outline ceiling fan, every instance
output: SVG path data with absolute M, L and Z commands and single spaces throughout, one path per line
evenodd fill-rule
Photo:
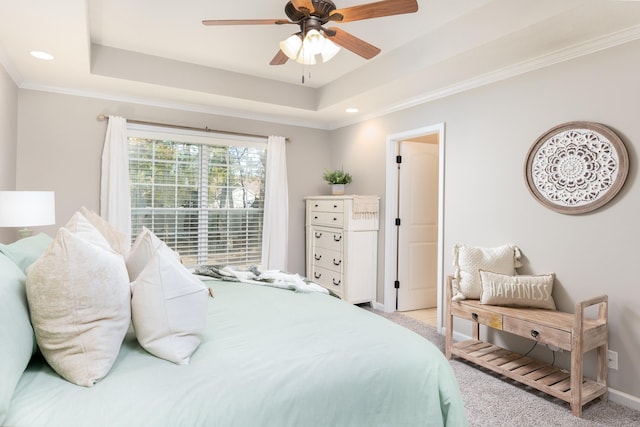
M 340 46 L 366 59 L 371 59 L 379 53 L 380 49 L 353 35 L 337 27 L 325 28 L 324 25 L 330 22 L 342 23 L 394 15 L 412 13 L 418 10 L 417 0 L 385 0 L 339 9 L 338 10 L 332 0 L 289 0 L 285 7 L 285 13 L 289 19 L 250 19 L 228 20 L 202 20 L 203 24 L 209 26 L 234 25 L 270 25 L 297 24 L 301 30 L 280 43 L 280 49 L 270 62 L 271 65 L 281 65 L 292 59 L 304 64 L 315 64 L 318 55 L 325 63 L 338 52 Z

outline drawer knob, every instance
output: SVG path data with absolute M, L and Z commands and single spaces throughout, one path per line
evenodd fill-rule
M 335 217 L 334 216 L 333 221 L 337 221 L 337 218 Z
M 478 319 L 478 314 L 474 312 L 474 313 L 471 314 L 472 319 L 473 321 L 477 321 Z
M 317 272 L 314 272 L 314 278 L 317 279 L 321 278 L 322 274 Z
M 320 232 L 315 232 L 315 236 L 316 238 L 320 238 L 322 237 L 322 233 Z
M 334 209 L 338 207 L 335 203 L 333 206 Z
M 530 333 L 533 338 L 537 338 L 539 336 L 539 332 L 535 330 L 531 330 L 531 332 Z
M 313 205 L 317 208 L 318 206 L 319 208 L 319 204 L 315 203 L 317 204 Z
M 314 219 L 317 220 L 318 218 L 318 216 L 314 216 Z
M 341 284 L 341 280 L 340 280 L 336 282 L 335 278 L 334 280 L 333 278 L 332 281 L 335 286 L 339 286 Z
M 340 242 L 342 237 L 341 235 L 334 235 L 334 241 L 336 242 Z
M 319 261 L 322 257 L 322 255 L 320 255 L 314 254 L 314 256 L 315 260 Z
M 342 265 L 341 264 L 341 260 L 336 261 L 335 257 L 333 260 L 333 264 L 336 266 Z

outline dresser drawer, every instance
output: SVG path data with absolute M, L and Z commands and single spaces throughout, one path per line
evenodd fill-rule
M 344 200 L 311 200 L 310 203 L 310 208 L 311 212 L 327 212 L 344 213 Z
M 323 248 L 335 251 L 342 252 L 343 242 L 343 236 L 342 232 L 332 231 L 328 231 L 324 229 L 313 229 L 311 239 L 312 237 L 313 243 L 312 241 L 313 248 Z
M 340 273 L 342 272 L 342 267 L 343 261 L 341 252 L 327 249 L 319 247 L 315 247 L 313 255 L 313 265 L 319 267 L 324 268 Z
M 499 330 L 503 329 L 503 316 L 500 314 L 486 310 L 480 307 L 474 306 L 470 306 L 459 303 L 451 303 L 451 311 L 453 315 L 462 318 L 483 324 L 495 329 Z
M 341 273 L 337 272 L 314 265 L 312 268 L 313 270 L 312 274 L 310 278 L 313 282 L 317 283 L 341 296 L 342 296 L 343 284 L 343 278 Z
M 503 330 L 517 335 L 533 339 L 539 342 L 555 346 L 567 350 L 571 350 L 571 333 L 557 329 L 540 325 L 534 322 L 512 317 L 505 315 L 503 318 Z
M 337 227 L 343 228 L 344 216 L 342 213 L 324 212 L 312 212 L 311 214 L 310 221 L 312 225 L 321 225 Z

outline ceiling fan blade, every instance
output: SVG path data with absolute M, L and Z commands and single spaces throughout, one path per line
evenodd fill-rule
M 246 20 L 202 20 L 203 25 L 210 26 L 235 25 L 270 25 L 274 24 L 278 25 L 287 24 L 295 24 L 295 22 L 290 21 L 283 19 L 250 19 Z
M 371 59 L 380 53 L 380 49 L 349 33 L 336 27 L 333 27 L 328 29 L 336 34 L 332 36 L 328 36 L 331 41 L 340 46 L 366 59 Z
M 384 0 L 380 1 L 341 9 L 336 9 L 331 15 L 337 17 L 331 20 L 341 22 L 348 22 L 381 17 L 401 14 L 412 13 L 418 11 L 418 5 L 417 0 Z M 342 19 L 338 19 L 341 14 Z
M 270 65 L 281 65 L 285 64 L 288 60 L 289 59 L 285 53 L 281 50 L 278 50 L 277 54 L 274 56 L 270 63 Z
M 305 9 L 306 9 L 306 13 L 312 13 L 316 10 L 315 9 L 311 0 L 291 0 L 291 4 L 295 7 L 295 9 L 301 12 L 305 13 Z

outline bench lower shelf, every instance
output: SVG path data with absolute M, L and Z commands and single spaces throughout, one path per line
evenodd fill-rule
M 452 354 L 495 372 L 553 396 L 567 402 L 571 403 L 571 373 L 550 365 L 483 341 L 475 340 L 468 340 L 452 344 L 451 350 Z M 581 395 L 581 406 L 607 392 L 607 387 L 589 378 L 583 377 Z

